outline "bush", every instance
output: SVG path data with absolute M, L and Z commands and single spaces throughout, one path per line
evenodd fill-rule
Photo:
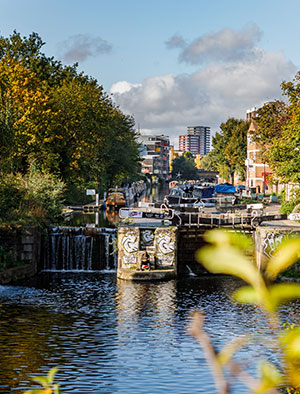
M 59 219 L 62 211 L 63 196 L 65 188 L 64 183 L 55 176 L 50 174 L 45 174 L 38 172 L 31 172 L 24 176 L 21 174 L 2 174 L 0 188 L 0 223 L 8 223 L 33 224 L 54 222 Z
M 280 213 L 285 214 L 287 214 L 292 213 L 296 206 L 300 204 L 300 189 L 295 189 L 294 192 L 294 196 L 293 200 L 289 201 L 286 201 L 285 191 L 284 189 L 281 193 L 281 204 Z
M 0 191 L 0 218 L 6 219 L 11 218 L 15 215 L 15 211 L 19 208 L 20 202 L 24 200 L 25 196 L 25 190 L 20 186 L 20 182 L 19 177 L 17 177 L 12 174 L 4 175 L 2 174 L 1 178 Z

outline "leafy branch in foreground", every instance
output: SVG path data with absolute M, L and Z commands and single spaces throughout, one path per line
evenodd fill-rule
M 59 388 L 59 384 L 55 383 L 54 382 L 54 378 L 58 370 L 57 366 L 52 368 L 51 368 L 46 376 L 40 376 L 32 377 L 31 380 L 36 383 L 40 384 L 43 388 L 33 389 L 25 392 L 24 394 L 61 394 L 61 392 Z
M 224 347 L 220 352 L 216 351 L 204 329 L 204 316 L 200 311 L 194 314 L 190 329 L 190 333 L 196 338 L 203 350 L 207 360 L 211 365 L 218 393 L 230 393 L 230 386 L 225 374 L 229 371 L 231 377 L 237 378 L 245 384 L 251 392 L 256 394 L 269 393 L 278 393 L 284 389 L 288 392 L 299 393 L 300 383 L 300 327 L 293 326 L 290 330 L 281 328 L 278 308 L 283 304 L 300 297 L 300 284 L 294 283 L 274 283 L 278 275 L 297 262 L 300 258 L 300 238 L 291 238 L 280 245 L 269 261 L 266 269 L 262 274 L 250 258 L 243 255 L 243 250 L 249 250 L 251 241 L 246 236 L 218 229 L 210 231 L 205 234 L 205 239 L 209 244 L 197 252 L 197 259 L 209 272 L 236 276 L 250 285 L 240 288 L 231 295 L 236 302 L 256 305 L 260 307 L 267 317 L 267 321 L 273 334 L 272 338 L 264 338 L 264 346 L 271 350 L 273 354 L 277 354 L 280 365 L 276 365 L 267 360 L 263 360 L 259 366 L 259 378 L 252 377 L 237 361 L 233 360 L 235 353 L 242 347 L 250 343 L 253 338 L 249 335 L 235 338 Z

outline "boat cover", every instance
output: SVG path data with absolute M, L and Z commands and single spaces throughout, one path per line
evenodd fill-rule
M 212 197 L 215 190 L 215 188 L 213 187 L 206 187 L 208 188 L 204 188 L 202 191 L 201 199 L 202 198 L 210 198 Z
M 227 183 L 223 184 L 220 184 L 216 185 L 215 190 L 216 193 L 229 194 L 234 194 L 236 191 L 235 186 L 231 184 Z

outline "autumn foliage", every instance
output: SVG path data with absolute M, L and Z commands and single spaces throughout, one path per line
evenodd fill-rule
M 51 58 L 46 57 L 40 50 L 44 44 L 37 34 L 33 33 L 28 37 L 22 37 L 15 31 L 9 38 L 0 37 L 0 144 L 1 148 L 0 167 L 3 176 L 10 174 L 24 176 L 29 173 L 50 174 L 65 184 L 68 198 L 72 198 L 69 191 L 79 195 L 86 187 L 105 188 L 137 172 L 139 163 L 138 148 L 133 118 L 122 113 L 96 80 L 77 72 L 77 65 L 65 66 Z

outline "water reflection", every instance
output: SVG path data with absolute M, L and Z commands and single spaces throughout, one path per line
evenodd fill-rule
M 76 227 L 115 227 L 114 223 L 110 222 L 109 218 L 106 216 L 106 212 L 105 210 L 101 210 L 98 212 L 93 212 L 87 213 L 80 211 L 75 211 L 66 218 L 63 224 L 64 225 Z
M 119 212 L 117 211 L 106 211 L 105 213 L 107 221 L 112 225 L 116 227 L 117 227 L 120 221 Z
M 201 349 L 188 334 L 186 329 L 192 310 L 201 309 L 206 313 L 205 327 L 218 349 L 231 339 L 249 331 L 260 339 L 269 334 L 265 318 L 255 307 L 243 306 L 231 302 L 230 294 L 242 284 L 234 278 L 219 277 L 191 278 L 174 281 L 151 283 L 135 283 L 117 280 L 114 274 L 86 273 L 44 273 L 20 286 L 0 286 L 0 393 L 20 393 L 31 387 L 28 376 L 44 374 L 55 364 L 60 368 L 57 378 L 64 393 L 109 393 L 142 394 L 167 392 L 173 394 L 215 393 L 210 371 L 204 359 Z M 251 373 L 256 373 L 255 367 L 263 349 L 259 342 L 242 349 L 239 354 L 250 366 Z M 284 320 L 295 318 L 299 320 L 299 305 L 295 302 L 291 308 L 282 309 Z M 247 393 L 246 389 L 239 384 L 233 387 L 233 393 Z
M 166 319 L 174 318 L 176 310 L 176 304 L 175 300 L 176 296 L 176 281 L 161 282 L 158 287 L 157 283 L 143 283 L 127 282 L 122 280 L 118 280 L 117 285 L 116 302 L 118 310 L 118 321 L 119 325 L 125 322 L 129 319 L 134 319 L 135 323 L 140 317 L 143 320 L 146 316 L 149 316 L 157 322 Z

